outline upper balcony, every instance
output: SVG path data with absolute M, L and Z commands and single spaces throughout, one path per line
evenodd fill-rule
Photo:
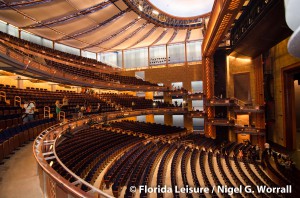
M 206 106 L 235 106 L 236 104 L 235 100 L 236 101 L 237 100 L 230 98 L 210 98 L 212 99 L 207 99 L 206 104 Z
M 208 122 L 209 125 L 220 126 L 234 126 L 235 124 L 234 120 L 233 120 L 226 118 L 211 118 L 213 119 L 209 119 Z
M 96 73 L 90 70 L 78 68 L 73 67 L 65 64 L 59 63 L 53 61 L 43 62 L 36 60 L 34 56 L 32 56 L 10 46 L 9 46 L 2 42 L 0 42 L 0 60 L 6 65 L 5 70 L 35 78 L 43 80 L 47 80 L 51 79 L 51 81 L 66 84 L 78 86 L 84 86 L 88 87 L 121 90 L 148 91 L 164 91 L 168 89 L 165 87 L 160 87 L 149 82 L 144 81 L 131 77 L 121 76 L 113 74 L 101 73 Z
M 187 95 L 187 98 L 191 100 L 203 100 L 205 96 L 204 96 L 203 92 L 199 92 L 197 93 L 192 93 Z
M 246 125 L 242 126 L 240 125 L 236 125 L 234 129 L 235 133 L 240 134 L 244 134 L 257 135 L 264 136 L 266 131 L 264 128 L 257 128 L 254 126 L 250 126 Z
M 187 112 L 190 113 L 187 115 L 193 118 L 204 118 L 206 115 L 206 113 L 202 111 L 191 111 Z
M 239 113 L 264 113 L 264 106 L 254 105 L 251 105 L 247 106 L 238 106 L 234 107 L 234 112 Z

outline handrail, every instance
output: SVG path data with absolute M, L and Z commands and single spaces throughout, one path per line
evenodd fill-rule
M 94 197 L 97 195 L 102 197 L 111 198 L 111 196 L 105 193 L 99 189 L 88 183 L 74 173 L 65 166 L 60 160 L 57 156 L 55 149 L 56 144 L 59 139 L 64 132 L 70 127 L 79 127 L 87 123 L 90 119 L 94 119 L 100 122 L 110 120 L 118 119 L 121 114 L 124 117 L 129 117 L 141 115 L 146 114 L 154 114 L 158 113 L 161 114 L 167 112 L 183 112 L 183 110 L 179 108 L 161 108 L 157 109 L 146 109 L 133 111 L 119 112 L 109 112 L 91 116 L 86 116 L 82 118 L 78 119 L 71 119 L 67 121 L 57 124 L 41 132 L 35 140 L 33 146 L 33 150 L 34 156 L 40 168 L 53 180 L 61 187 L 68 191 L 66 193 L 76 197 Z M 47 161 L 47 159 L 56 160 L 70 175 L 76 179 L 76 182 L 71 183 L 56 172 Z M 79 183 L 86 186 L 90 189 L 89 193 L 83 191 L 75 185 Z M 88 194 L 90 193 L 95 193 L 95 195 Z M 47 158 L 48 155 L 54 155 Z M 44 182 L 44 189 L 46 184 Z M 52 153 L 51 148 L 53 151 Z M 47 197 L 47 195 L 44 196 Z
M 44 118 L 50 118 L 50 107 L 48 106 L 44 106 Z
M 104 196 L 108 198 L 113 198 L 113 196 L 111 196 L 95 187 L 91 184 L 82 179 L 82 178 L 78 176 L 74 173 L 68 168 L 64 165 L 57 155 L 56 150 L 56 146 L 58 138 L 54 141 L 53 148 L 53 152 L 55 157 L 57 161 L 68 173 L 72 175 L 72 177 L 76 178 L 79 183 L 84 184 L 86 186 L 90 187 L 92 189 L 91 192 L 96 192 L 103 196 Z M 62 131 L 63 132 L 67 131 L 66 130 L 66 129 Z
M 21 105 L 21 97 L 19 96 L 15 96 L 14 99 L 14 106 L 22 106 Z M 18 102 L 18 105 L 17 104 Z
M 1 102 L 3 98 L 5 103 L 6 101 L 6 92 L 2 91 L 0 91 L 0 98 Z
M 60 111 L 58 116 L 59 120 L 65 122 L 65 117 L 66 113 L 64 111 Z

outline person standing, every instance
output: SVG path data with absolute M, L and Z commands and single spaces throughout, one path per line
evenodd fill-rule
M 62 100 L 63 105 L 66 106 L 68 105 L 68 100 L 67 96 L 64 96 Z
M 61 107 L 64 105 L 60 104 L 59 100 L 58 99 L 55 104 L 55 109 L 57 116 L 58 121 L 59 119 L 59 115 L 61 111 Z
M 271 152 L 271 151 L 269 143 L 266 142 L 264 145 L 264 146 L 270 156 Z
M 36 107 L 34 102 L 33 101 L 27 102 L 29 101 L 25 101 L 24 105 L 25 113 L 23 116 L 23 123 L 27 123 L 34 120 L 34 115 L 35 107 Z
M 64 106 L 64 110 L 67 111 L 68 109 L 68 104 L 69 100 L 66 95 L 65 95 L 62 100 L 62 106 Z
M 101 113 L 101 104 L 99 103 L 97 103 L 97 107 L 96 111 L 99 113 Z

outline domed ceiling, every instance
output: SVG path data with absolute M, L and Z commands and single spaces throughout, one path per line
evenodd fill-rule
M 13 0 L 2 0 L 0 3 L 0 20 L 4 21 L 22 29 L 45 38 L 67 45 L 92 52 L 98 52 L 115 51 L 157 45 L 161 45 L 198 40 L 203 38 L 203 29 L 208 20 L 209 12 L 212 8 L 213 0 L 166 0 L 162 1 L 158 0 L 25 0 L 21 1 Z
M 158 9 L 170 15 L 172 15 L 176 17 L 194 17 L 208 13 L 212 10 L 212 5 L 213 7 L 214 0 L 162 0 L 147 0 Z

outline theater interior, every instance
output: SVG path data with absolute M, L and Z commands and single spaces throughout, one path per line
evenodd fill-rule
M 191 197 L 297 197 L 300 193 L 300 17 L 300 2 L 296 0 L 132 0 L 0 0 L 0 198 L 23 198 L 136 197 L 150 198 Z

